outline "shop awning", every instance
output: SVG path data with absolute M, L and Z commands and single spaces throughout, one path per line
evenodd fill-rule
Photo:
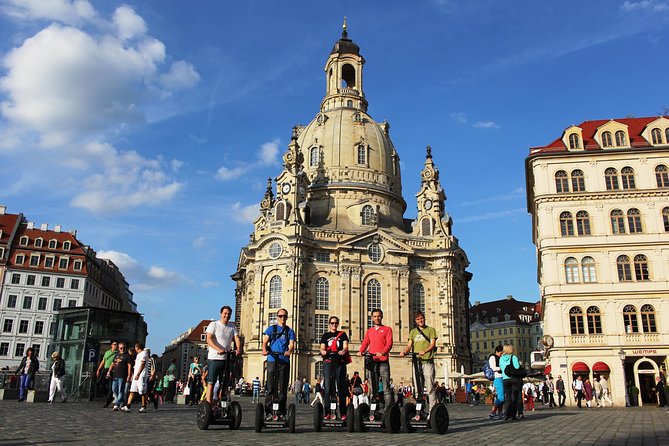
M 575 373 L 588 373 L 590 369 L 589 368 L 585 363 L 581 362 L 576 362 L 572 367 L 572 372 Z
M 551 374 L 552 369 L 551 364 L 547 364 L 544 369 L 543 374 L 547 376 Z
M 602 362 L 596 362 L 593 366 L 592 368 L 593 372 L 600 373 L 610 373 L 610 369 L 608 365 L 606 363 Z

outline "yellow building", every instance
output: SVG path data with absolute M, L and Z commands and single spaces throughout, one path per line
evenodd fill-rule
M 624 406 L 626 383 L 632 382 L 640 391 L 639 404 L 656 405 L 651 387 L 660 371 L 666 371 L 669 345 L 669 119 L 665 117 L 647 117 L 584 122 L 567 128 L 560 137 L 547 146 L 532 148 L 526 163 L 528 210 L 532 215 L 533 239 L 537 249 L 538 275 L 544 312 L 544 333 L 555 341 L 547 359 L 553 376 L 560 374 L 570 386 L 575 374 L 607 376 L 614 403 Z
M 298 339 L 296 352 L 291 359 L 291 379 L 297 376 L 313 379 L 321 374 L 322 362 L 318 349 L 321 334 L 326 331 L 329 315 L 338 315 L 351 340 L 351 350 L 357 350 L 370 323 L 371 309 L 380 308 L 384 311 L 384 323 L 393 329 L 394 348 L 391 354 L 391 373 L 395 383 L 411 379 L 410 362 L 397 356 L 413 325 L 413 312 L 418 309 L 425 310 L 428 324 L 435 327 L 438 333 L 436 363 L 438 379 L 464 366 L 468 371 L 471 358 L 467 341 L 467 314 L 470 274 L 466 270 L 469 261 L 451 231 L 452 221 L 444 207 L 446 197 L 428 146 L 420 189 L 412 203 L 418 209 L 416 221 L 403 218 L 407 205 L 403 197 L 399 155 L 390 138 L 390 124 L 375 122 L 367 112 L 368 103 L 363 90 L 363 59 L 357 45 L 348 38 L 345 26 L 341 38 L 336 42 L 325 64 L 325 95 L 317 114 L 307 126 L 296 126 L 283 158 L 284 168 L 269 186 L 260 204 L 261 216 L 255 221 L 249 244 L 241 250 L 237 271 L 232 277 L 236 281 L 237 317 L 245 345 L 244 376 L 263 376 L 265 358 L 261 353 L 262 332 L 274 321 L 277 310 L 284 306 L 289 312 L 288 325 L 294 329 Z M 355 357 L 349 371 L 363 371 L 362 361 Z

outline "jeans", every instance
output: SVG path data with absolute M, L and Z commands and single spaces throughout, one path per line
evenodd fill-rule
M 275 381 L 278 383 L 277 393 L 277 397 L 279 404 L 279 411 L 285 414 L 287 398 L 287 392 L 289 376 L 289 363 L 279 363 L 272 361 L 267 361 L 267 372 L 266 395 L 265 401 L 266 411 L 270 413 L 272 412 L 272 405 Z
M 20 386 L 19 399 L 24 400 L 26 399 L 27 391 L 28 389 L 32 387 L 32 376 L 29 374 L 21 374 L 20 377 Z
M 566 394 L 564 390 L 560 391 L 558 391 L 558 404 L 561 408 L 562 407 L 565 405 L 566 398 Z
M 522 381 L 518 378 L 503 379 L 504 395 L 504 406 L 507 419 L 511 418 L 515 419 L 519 410 L 519 406 L 518 402 L 519 398 L 519 394 L 522 386 Z M 520 408 L 522 411 L 522 402 Z
M 252 402 L 254 403 L 258 403 L 259 401 L 259 391 L 258 389 L 254 389 L 253 391 L 252 398 Z
M 112 378 L 112 386 L 114 397 L 114 405 L 120 407 L 124 404 L 125 398 L 126 378 Z
M 348 388 L 348 381 L 346 377 L 346 364 L 337 363 L 333 364 L 328 362 L 324 362 L 323 367 L 324 381 L 323 381 L 325 400 L 325 413 L 330 415 L 330 406 L 331 402 L 336 402 L 337 396 L 339 400 L 339 409 L 340 415 L 346 415 L 347 406 L 346 402 L 349 395 Z M 335 389 L 330 388 L 331 381 L 335 384 Z M 331 376 L 334 370 L 334 378 Z

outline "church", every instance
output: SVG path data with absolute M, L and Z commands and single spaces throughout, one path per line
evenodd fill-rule
M 335 315 L 341 319 L 340 329 L 349 334 L 351 352 L 357 352 L 366 331 L 371 325 L 371 311 L 377 307 L 384 311 L 384 324 L 392 327 L 394 344 L 390 361 L 393 382 L 411 382 L 411 361 L 398 357 L 414 324 L 414 311 L 425 311 L 427 324 L 436 328 L 438 334 L 435 367 L 437 381 L 444 381 L 462 371 L 469 372 L 471 365 L 468 328 L 469 284 L 468 259 L 452 232 L 453 221 L 445 209 L 446 195 L 441 185 L 431 148 L 427 147 L 418 191 L 410 203 L 417 208 L 416 220 L 403 218 L 408 205 L 403 197 L 399 155 L 390 139 L 390 125 L 386 122 L 378 123 L 367 113 L 368 103 L 363 90 L 363 67 L 365 62 L 358 45 L 349 39 L 345 22 L 341 37 L 334 45 L 325 65 L 325 95 L 315 116 L 308 125 L 293 127 L 291 140 L 283 156 L 283 169 L 274 180 L 269 179 L 249 243 L 241 249 L 237 271 L 231 276 L 236 283 L 236 318 L 244 344 L 243 377 L 265 377 L 265 358 L 261 352 L 262 332 L 275 321 L 277 309 L 286 308 L 289 315 L 287 324 L 295 330 L 297 337 L 296 348 L 291 360 L 290 378 L 303 377 L 312 382 L 322 375 L 323 362 L 318 350 L 321 335 L 328 330 L 328 316 Z M 364 370 L 362 358 L 354 357 L 348 373 Z

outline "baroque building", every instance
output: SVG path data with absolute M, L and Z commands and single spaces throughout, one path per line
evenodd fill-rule
M 553 346 L 548 351 L 547 363 L 554 376 L 561 374 L 569 386 L 576 375 L 607 376 L 614 403 L 624 407 L 626 386 L 632 382 L 640 391 L 639 404 L 657 405 L 651 388 L 660 372 L 667 371 L 669 348 L 669 117 L 646 117 L 590 121 L 568 127 L 556 140 L 545 146 L 532 148 L 526 162 L 528 210 L 532 216 L 533 238 L 537 250 L 538 276 L 544 313 L 544 333 L 552 338 Z
M 391 372 L 395 382 L 411 379 L 410 362 L 397 356 L 413 325 L 413 312 L 424 310 L 428 324 L 435 327 L 438 333 L 436 361 L 437 377 L 442 380 L 454 371 L 470 370 L 471 360 L 468 337 L 469 262 L 452 233 L 452 220 L 445 209 L 446 197 L 429 146 L 420 180 L 420 189 L 412 202 L 417 209 L 417 220 L 404 219 L 407 204 L 403 198 L 399 155 L 390 138 L 390 124 L 378 123 L 367 113 L 368 103 L 363 90 L 363 68 L 365 61 L 357 44 L 348 38 L 345 23 L 342 36 L 335 44 L 325 64 L 325 94 L 319 111 L 308 125 L 295 127 L 283 159 L 283 170 L 273 181 L 269 179 L 249 244 L 241 249 L 237 272 L 232 276 L 236 283 L 236 318 L 245 344 L 244 376 L 264 376 L 264 360 L 261 349 L 262 331 L 274 322 L 277 310 L 284 306 L 289 312 L 288 323 L 297 333 L 297 348 L 291 360 L 291 378 L 298 376 L 313 379 L 322 373 L 322 359 L 318 351 L 321 334 L 327 331 L 329 314 L 341 317 L 341 327 L 351 338 L 350 349 L 356 352 L 371 321 L 371 310 L 382 308 L 385 324 L 393 328 L 394 346 L 391 356 Z M 354 357 L 350 370 L 363 370 L 362 360 Z

